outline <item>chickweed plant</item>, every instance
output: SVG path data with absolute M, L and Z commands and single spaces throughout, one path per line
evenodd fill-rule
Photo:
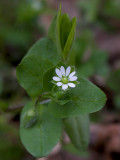
M 44 157 L 48 155 L 52 151 L 55 146 L 62 138 L 61 137 L 64 130 L 69 137 L 73 145 L 80 151 L 86 150 L 89 142 L 89 114 L 97 111 L 101 109 L 104 105 L 106 101 L 106 97 L 102 90 L 85 78 L 80 75 L 80 73 L 76 67 L 76 64 L 70 64 L 71 54 L 70 54 L 74 43 L 76 27 L 76 17 L 71 20 L 67 14 L 61 14 L 61 6 L 57 14 L 54 18 L 52 22 L 48 32 L 48 36 L 39 40 L 33 45 L 17 67 L 17 78 L 19 83 L 26 91 L 32 100 L 24 107 L 21 113 L 20 124 L 20 136 L 21 140 L 27 151 L 35 157 Z

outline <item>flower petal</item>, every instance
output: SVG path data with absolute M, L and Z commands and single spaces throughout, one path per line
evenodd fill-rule
M 71 77 L 69 80 L 72 81 L 76 81 L 78 77 L 76 76 Z
M 65 69 L 62 65 L 60 69 L 62 74 L 64 77 L 65 75 Z
M 55 81 L 59 81 L 62 80 L 58 77 L 54 76 L 53 79 Z
M 75 71 L 73 72 L 69 75 L 69 78 L 72 78 L 75 74 L 76 72 Z
M 61 78 L 62 78 L 62 74 L 60 70 L 58 69 L 55 70 L 57 75 Z
M 70 73 L 71 69 L 70 65 L 66 70 L 66 75 L 67 77 Z
M 69 87 L 68 86 L 67 84 L 63 84 L 62 87 L 63 90 L 65 90 Z
M 73 83 L 68 83 L 68 86 L 72 88 L 76 87 L 75 86 L 75 84 Z
M 61 82 L 57 82 L 56 86 L 57 85 L 58 86 L 62 86 L 63 83 Z

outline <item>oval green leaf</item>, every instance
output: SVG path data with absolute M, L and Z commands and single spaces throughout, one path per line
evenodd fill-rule
M 89 116 L 87 115 L 81 115 L 78 117 L 74 117 L 65 119 L 64 122 L 64 126 L 65 130 L 74 146 L 80 151 L 85 151 L 87 149 L 89 141 Z
M 69 36 L 67 38 L 66 44 L 65 44 L 63 52 L 64 52 L 64 56 L 66 60 L 71 50 L 74 39 L 75 35 L 76 27 L 76 20 L 75 16 L 72 20 L 71 25 L 72 26 L 70 32 L 69 31 Z
M 30 50 L 27 55 L 26 55 L 18 66 L 17 69 L 17 77 L 20 84 L 27 92 L 32 98 L 36 98 L 38 96 L 42 93 L 43 83 L 43 77 L 46 72 L 52 67 L 59 63 L 60 58 L 52 40 L 45 38 L 37 42 Z
M 20 119 L 20 137 L 23 144 L 29 153 L 30 153 L 35 157 L 43 157 L 48 155 L 52 150 L 58 142 L 60 138 L 61 134 L 61 130 L 62 126 L 61 119 L 56 118 L 50 115 L 49 114 L 46 110 L 46 108 L 41 105 L 42 106 L 36 106 L 38 107 L 38 111 L 37 113 L 39 118 L 35 125 L 29 128 L 25 128 L 24 125 L 24 117 L 26 114 L 27 111 L 28 113 L 30 109 L 31 111 L 32 105 L 33 107 L 32 103 L 29 103 L 23 108 Z
M 75 88 L 70 90 L 72 100 L 67 103 L 64 105 L 60 105 L 57 103 L 53 101 L 49 104 L 49 109 L 52 114 L 58 117 L 62 117 L 62 118 L 75 116 L 79 116 L 81 114 L 86 114 L 98 111 L 99 110 L 105 105 L 106 100 L 106 96 L 102 90 L 93 84 L 89 81 L 81 77 L 79 77 L 79 81 L 80 83 Z

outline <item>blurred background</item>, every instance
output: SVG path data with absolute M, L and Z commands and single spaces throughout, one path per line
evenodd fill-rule
M 62 7 L 62 13 L 67 12 L 71 18 L 75 16 L 77 17 L 77 25 L 76 38 L 72 52 L 72 56 L 75 56 L 75 62 L 70 63 L 76 63 L 76 67 L 80 69 L 80 74 L 88 78 L 105 92 L 107 96 L 107 102 L 104 108 L 98 112 L 90 115 L 90 141 L 88 151 L 89 152 L 81 153 L 70 146 L 67 147 L 59 145 L 53 151 L 49 157 L 40 160 L 100 160 L 120 160 L 120 0 L 46 0 L 0 0 L 0 160 L 37 160 L 29 154 L 24 148 L 20 141 L 19 134 L 19 122 L 20 112 L 24 105 L 29 99 L 26 93 L 19 85 L 16 78 L 16 67 L 32 45 L 39 39 L 47 35 L 48 29 L 52 19 L 56 13 L 61 1 Z M 68 141 L 65 135 L 64 142 Z

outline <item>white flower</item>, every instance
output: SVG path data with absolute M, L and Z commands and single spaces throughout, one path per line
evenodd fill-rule
M 69 66 L 65 71 L 65 69 L 62 65 L 59 69 L 57 68 L 56 67 L 55 71 L 57 75 L 58 76 L 54 76 L 53 79 L 53 83 L 54 83 L 58 86 L 62 88 L 64 90 L 68 89 L 69 87 L 74 88 L 76 85 L 77 81 L 76 81 L 78 77 L 76 76 L 75 75 L 76 72 L 74 70 L 71 74 L 71 67 Z

